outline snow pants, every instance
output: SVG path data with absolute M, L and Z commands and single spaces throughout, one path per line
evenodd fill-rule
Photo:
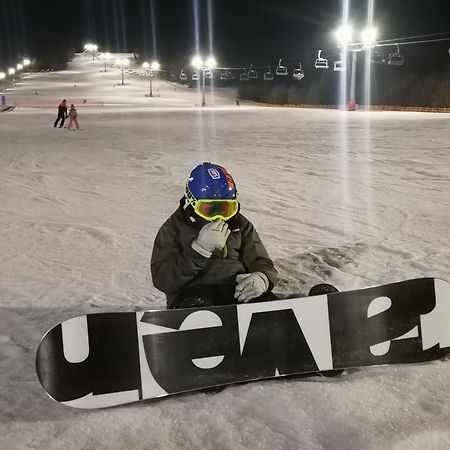
M 55 122 L 54 123 L 54 127 L 57 127 L 59 121 L 61 120 L 60 128 L 62 128 L 64 124 L 66 118 L 64 114 L 59 114 Z
M 69 123 L 67 128 L 70 129 L 73 123 L 74 125 L 75 123 L 76 128 L 79 129 L 79 125 L 77 119 L 75 118 L 69 118 Z
M 236 284 L 219 284 L 217 285 L 203 285 L 191 286 L 184 289 L 178 294 L 171 308 L 174 309 L 198 306 L 213 306 L 237 304 L 237 301 L 234 297 Z M 250 302 L 258 302 L 275 300 L 278 298 L 271 291 L 267 291 L 257 298 L 250 300 Z

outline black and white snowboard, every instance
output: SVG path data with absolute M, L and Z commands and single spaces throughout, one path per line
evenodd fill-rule
M 56 401 L 78 408 L 100 408 L 162 397 L 178 393 L 216 386 L 283 376 L 356 367 L 429 361 L 450 353 L 450 284 L 440 279 L 422 278 L 357 290 L 310 297 L 194 309 L 89 314 L 72 318 L 57 325 L 44 336 L 37 351 L 36 366 L 39 379 L 46 392 Z

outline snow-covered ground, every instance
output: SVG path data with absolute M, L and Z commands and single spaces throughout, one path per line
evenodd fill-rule
M 450 359 L 422 364 L 351 370 L 338 379 L 274 380 L 229 387 L 216 395 L 193 393 L 156 401 L 97 411 L 74 410 L 50 400 L 40 386 L 34 370 L 35 351 L 44 332 L 58 321 L 82 312 L 165 308 L 164 295 L 153 287 L 148 269 L 155 232 L 178 205 L 189 170 L 198 163 L 208 159 L 226 166 L 237 181 L 243 213 L 254 222 L 280 274 L 277 294 L 304 293 L 320 280 L 345 290 L 429 275 L 449 280 L 450 178 L 450 140 L 448 115 L 417 113 L 357 113 L 260 107 L 243 103 L 236 107 L 233 92 L 206 93 L 206 108 L 199 107 L 201 96 L 196 90 L 157 80 L 152 87 L 157 97 L 148 98 L 148 80 L 126 74 L 126 86 L 120 86 L 120 72 L 103 64 L 81 55 L 64 72 L 27 74 L 7 96 L 20 107 L 0 115 L 0 449 L 167 449 L 190 448 L 219 449 L 450 449 Z M 80 132 L 53 128 L 57 105 L 63 97 L 79 106 Z

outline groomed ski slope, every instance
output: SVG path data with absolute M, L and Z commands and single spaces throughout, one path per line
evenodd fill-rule
M 4 449 L 393 449 L 446 449 L 450 447 L 450 359 L 424 364 L 351 370 L 338 379 L 276 380 L 233 386 L 216 395 L 193 393 L 157 401 L 98 411 L 73 410 L 50 400 L 39 385 L 34 368 L 35 351 L 43 333 L 61 319 L 87 312 L 165 308 L 164 295 L 153 287 L 148 267 L 155 232 L 178 205 L 190 169 L 199 162 L 210 160 L 226 166 L 238 184 L 243 213 L 255 224 L 279 272 L 278 294 L 305 293 L 317 282 L 330 282 L 343 291 L 425 275 L 450 280 L 450 153 L 449 116 L 420 113 L 367 113 L 261 107 L 243 103 L 237 107 L 233 91 L 207 92 L 207 107 L 200 108 L 201 96 L 196 90 L 157 80 L 153 83 L 154 98 L 148 98 L 148 80 L 125 74 L 126 86 L 120 86 L 120 71 L 98 62 L 79 54 L 64 72 L 27 74 L 6 97 L 19 107 L 0 116 L 0 446 Z M 78 107 L 80 131 L 53 128 L 58 103 L 63 97 Z

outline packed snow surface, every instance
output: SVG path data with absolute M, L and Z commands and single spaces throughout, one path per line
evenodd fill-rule
M 7 104 L 17 104 L 16 110 L 0 115 L 0 449 L 195 449 L 450 449 L 450 359 L 429 363 L 350 370 L 338 379 L 278 379 L 228 387 L 219 394 L 191 393 L 161 400 L 96 411 L 75 410 L 50 400 L 40 386 L 34 368 L 35 351 L 44 332 L 59 321 L 84 312 L 166 308 L 164 295 L 153 287 L 148 264 L 156 231 L 178 205 L 190 169 L 206 159 L 226 166 L 238 184 L 243 213 L 255 224 L 280 274 L 276 293 L 305 295 L 313 284 L 325 281 L 345 290 L 427 276 L 449 279 L 450 180 L 449 115 L 384 112 L 365 113 L 268 107 L 236 102 L 232 91 L 206 91 L 206 107 L 202 108 L 200 91 L 160 80 L 153 80 L 154 97 L 147 97 L 150 79 L 127 73 L 122 87 L 120 70 L 91 59 L 79 54 L 64 72 L 25 74 L 7 95 Z M 63 97 L 78 107 L 81 130 L 53 129 L 57 105 Z

